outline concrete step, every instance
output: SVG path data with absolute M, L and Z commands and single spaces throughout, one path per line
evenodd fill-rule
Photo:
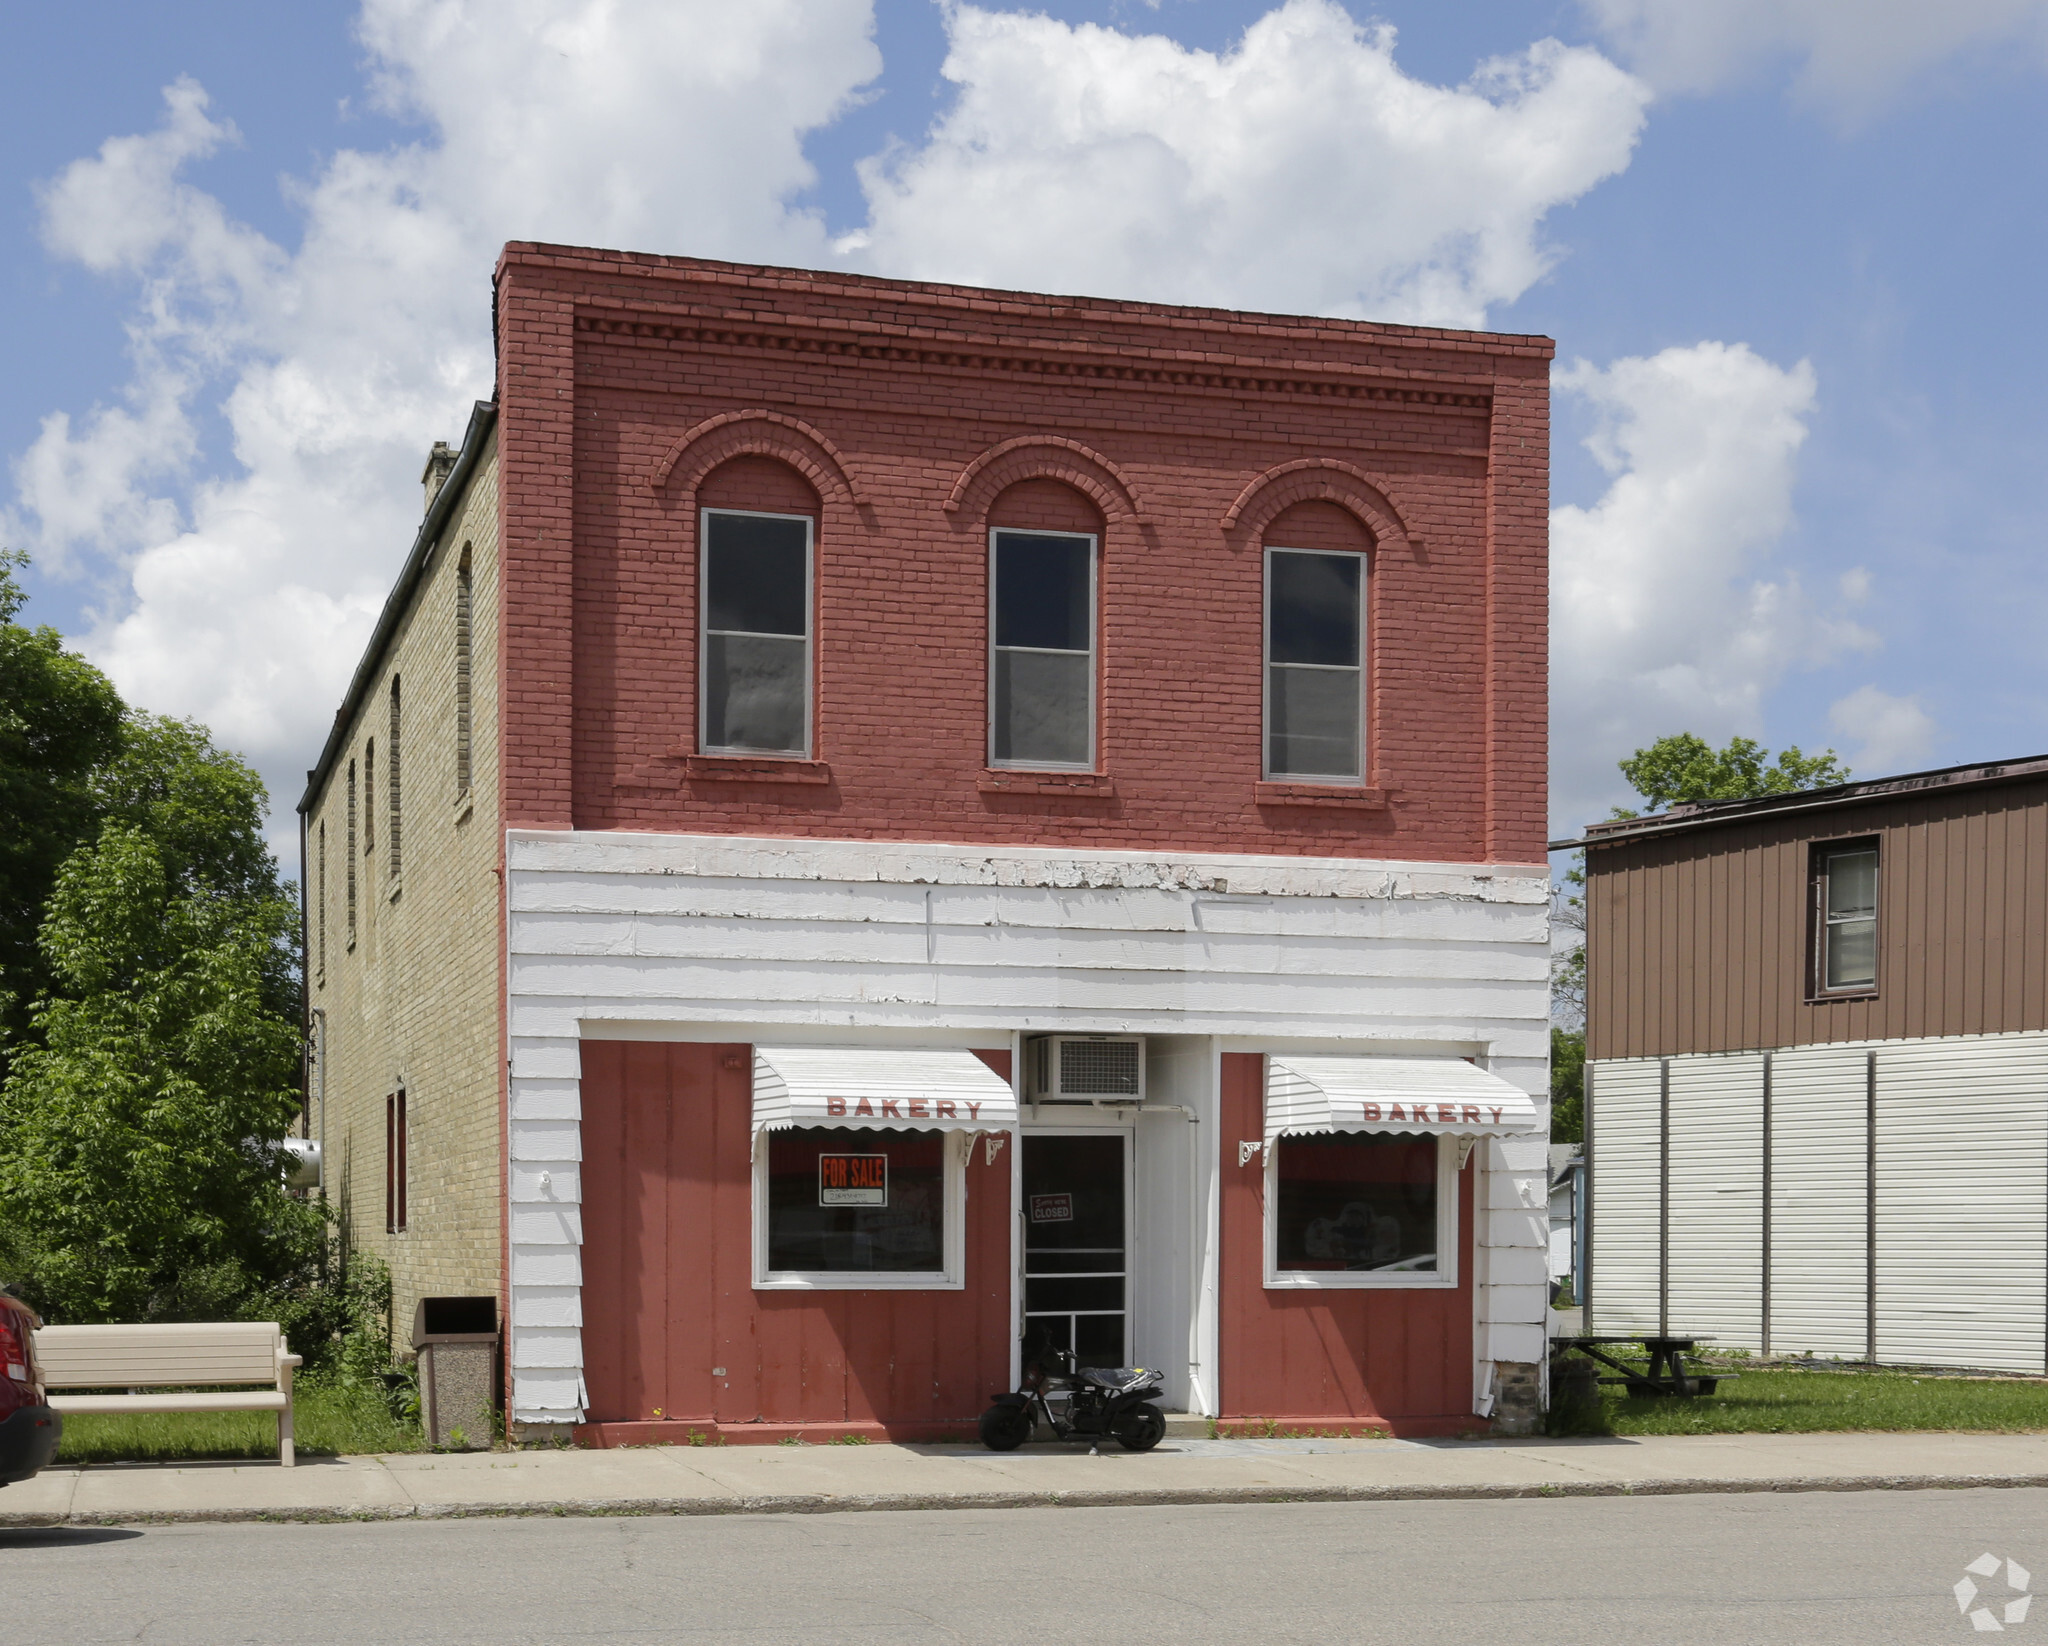
M 1208 1417 L 1180 1412 L 1167 1412 L 1166 1417 L 1166 1439 L 1209 1439 L 1211 1421 Z

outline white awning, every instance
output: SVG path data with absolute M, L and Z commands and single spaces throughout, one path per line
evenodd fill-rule
M 1265 1101 L 1265 1134 L 1268 1144 L 1283 1134 L 1367 1131 L 1425 1133 L 1471 1136 L 1523 1133 L 1537 1130 L 1541 1123 L 1532 1097 L 1499 1077 L 1459 1058 L 1269 1055 Z
M 951 1049 L 801 1046 L 755 1048 L 753 1128 L 757 1137 L 762 1130 L 810 1126 L 987 1132 L 1012 1130 L 1018 1123 L 1018 1110 L 1011 1084 L 970 1051 Z

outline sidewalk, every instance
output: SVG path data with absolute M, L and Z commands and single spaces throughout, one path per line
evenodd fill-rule
M 752 1514 L 915 1509 L 1940 1488 L 2048 1485 L 2048 1436 L 1911 1433 L 1717 1436 L 1515 1441 L 1170 1440 L 1145 1456 L 1047 1443 L 1002 1456 L 971 1446 L 668 1447 L 307 1459 L 290 1471 L 271 1464 L 63 1466 L 0 1491 L 0 1527 L 222 1520 L 304 1521 L 544 1514 Z

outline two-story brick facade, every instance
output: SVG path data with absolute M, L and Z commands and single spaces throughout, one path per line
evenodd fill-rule
M 1453 1431 L 1534 1400 L 1544 1322 L 1546 340 L 1057 298 L 518 244 L 497 271 L 498 399 L 478 412 L 306 792 L 315 1006 L 330 1169 L 362 1246 L 390 1254 L 402 1318 L 430 1290 L 502 1296 L 513 1417 L 599 1438 L 961 1432 L 1035 1343 L 1163 1369 L 1172 1402 L 1215 1417 Z M 391 835 L 394 736 L 404 820 Z

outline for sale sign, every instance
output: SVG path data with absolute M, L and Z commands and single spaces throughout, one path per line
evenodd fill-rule
M 1050 1194 L 1036 1194 L 1029 1197 L 1029 1214 L 1031 1223 L 1071 1222 L 1074 1218 L 1071 1193 L 1054 1193 Z
M 888 1158 L 886 1154 L 821 1154 L 818 1159 L 819 1177 L 819 1205 L 827 1207 L 844 1206 L 884 1207 L 888 1206 Z

